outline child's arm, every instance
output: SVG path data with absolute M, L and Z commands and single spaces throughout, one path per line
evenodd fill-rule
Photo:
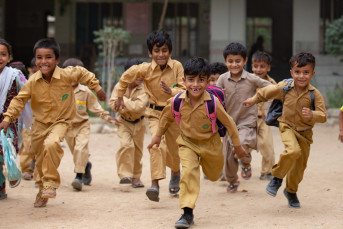
M 31 80 L 29 80 L 22 88 L 17 96 L 13 98 L 6 112 L 6 113 L 3 114 L 4 118 L 2 122 L 0 124 L 0 131 L 2 128 L 6 132 L 9 125 L 11 123 L 15 122 L 15 121 L 19 116 L 21 111 L 24 110 L 26 102 L 31 98 Z
M 148 101 L 148 99 L 145 93 L 141 93 L 143 94 L 138 95 L 136 99 L 135 97 L 135 100 L 131 100 L 133 99 L 131 98 L 124 97 L 125 109 L 128 111 L 139 113 L 143 113 L 146 108 Z
M 319 122 L 317 123 L 322 123 L 326 122 L 327 118 L 326 113 L 325 103 L 323 98 L 321 94 L 318 90 L 314 90 L 314 98 L 315 110 L 311 110 L 311 109 L 307 107 L 303 107 L 302 110 L 302 116 L 306 119 L 311 119 L 311 120 L 313 124 Z
M 276 85 L 270 85 L 259 89 L 254 96 L 247 99 L 243 102 L 243 106 L 248 108 L 254 105 L 255 104 L 262 102 L 264 102 L 270 99 L 277 99 L 282 100 L 283 96 L 283 92 L 282 88 L 287 85 L 284 84 L 288 82 L 283 82 Z
M 222 124 L 226 127 L 228 134 L 230 137 L 232 141 L 235 151 L 236 154 L 238 158 L 242 158 L 243 157 L 248 156 L 248 154 L 241 145 L 239 137 L 239 135 L 237 127 L 235 123 L 229 114 L 227 114 L 223 107 L 217 98 L 214 98 L 218 101 L 216 101 L 217 105 L 217 117 Z
M 113 120 L 116 124 L 120 123 L 116 119 L 110 116 L 109 112 L 104 110 L 99 103 L 95 95 L 94 95 L 90 90 L 86 92 L 88 93 L 86 105 L 88 110 L 97 115 L 102 119 L 105 120 L 111 124 Z
M 343 110 L 342 112 L 343 107 L 342 105 L 340 112 L 339 113 L 339 134 L 338 138 L 343 144 Z

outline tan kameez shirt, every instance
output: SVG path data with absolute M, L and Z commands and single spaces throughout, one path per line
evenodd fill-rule
M 151 63 L 144 63 L 137 65 L 131 66 L 128 70 L 124 72 L 120 79 L 118 83 L 118 97 L 123 97 L 129 84 L 133 82 L 138 78 L 143 78 L 144 82 L 144 88 L 146 93 L 148 97 L 149 103 L 154 105 L 161 106 L 166 106 L 167 100 L 183 90 L 186 90 L 182 79 L 184 75 L 183 67 L 181 63 L 175 60 L 169 59 L 166 68 L 162 71 L 153 59 Z M 160 85 L 162 79 L 172 90 L 171 96 L 163 91 Z
M 205 140 L 211 138 L 215 134 L 212 130 L 212 125 L 210 120 L 207 115 L 205 101 L 211 100 L 209 93 L 205 91 L 202 96 L 198 103 L 193 107 L 192 106 L 189 98 L 186 91 L 179 96 L 184 100 L 180 113 L 181 112 L 180 128 L 182 134 L 189 138 L 199 140 Z M 227 129 L 228 134 L 232 140 L 234 146 L 240 146 L 240 141 L 236 125 L 231 117 L 226 112 L 224 108 L 220 104 L 219 100 L 215 97 L 217 105 L 217 109 L 216 113 L 219 120 Z M 171 107 L 172 103 L 172 99 L 169 99 L 167 105 L 162 112 L 159 123 L 159 127 L 156 136 L 162 136 L 168 128 L 171 123 L 175 122 Z M 218 130 L 216 124 L 216 133 Z
M 258 115 L 259 117 L 263 116 L 264 110 L 268 110 L 271 104 L 272 100 L 267 101 L 269 102 L 262 102 L 257 104 L 258 108 Z M 276 84 L 275 80 L 268 75 L 266 75 L 265 80 L 266 80 L 272 83 L 272 84 Z
M 10 122 L 14 122 L 24 108 L 27 101 L 31 98 L 31 106 L 34 120 L 46 124 L 58 121 L 71 121 L 75 115 L 75 99 L 72 86 L 71 85 L 72 82 L 79 82 L 84 84 L 96 92 L 102 89 L 99 85 L 99 81 L 96 79 L 94 74 L 82 67 L 69 67 L 62 69 L 57 66 L 56 67 L 50 82 L 47 82 L 42 76 L 41 72 L 39 71 L 32 75 L 16 97 L 12 100 L 7 112 L 3 115 L 5 116 L 4 121 Z
M 287 92 L 285 96 L 285 100 L 283 104 L 283 110 L 282 115 L 278 119 L 279 122 L 283 122 L 287 124 L 297 131 L 304 131 L 312 128 L 316 122 L 322 123 L 326 122 L 326 112 L 324 100 L 320 92 L 316 88 L 309 84 L 307 88 L 299 95 L 294 86 L 294 81 L 291 85 L 292 88 Z M 252 97 L 254 103 L 257 103 L 265 101 L 269 99 L 277 99 L 282 101 L 284 93 L 283 88 L 289 82 L 282 81 L 277 84 L 269 86 L 259 90 L 253 98 Z M 302 112 L 303 107 L 311 108 L 311 104 L 310 91 L 313 91 L 315 99 L 314 98 L 315 110 L 312 110 L 313 115 L 313 119 L 307 119 L 303 117 Z

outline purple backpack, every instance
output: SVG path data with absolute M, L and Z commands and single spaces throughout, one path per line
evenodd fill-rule
M 213 133 L 215 133 L 215 125 L 217 124 L 218 127 L 218 131 L 221 137 L 224 137 L 226 133 L 226 129 L 224 125 L 218 120 L 217 121 L 216 114 L 217 106 L 216 101 L 214 97 L 215 96 L 217 97 L 224 108 L 225 110 L 225 101 L 224 103 L 225 95 L 223 91 L 223 90 L 218 87 L 214 86 L 208 86 L 207 88 L 206 86 L 206 91 L 210 94 L 211 98 L 211 100 L 206 101 L 205 106 L 206 104 L 206 109 L 208 118 L 211 120 Z M 183 103 L 183 99 L 178 98 L 184 92 L 180 92 L 173 98 L 172 105 L 172 110 L 175 120 L 177 124 L 180 124 L 181 114 L 181 108 Z

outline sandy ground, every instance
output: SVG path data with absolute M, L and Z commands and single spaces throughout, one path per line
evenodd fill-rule
M 57 199 L 50 199 L 47 207 L 40 209 L 33 208 L 33 204 L 37 191 L 33 181 L 22 181 L 19 187 L 14 189 L 8 188 L 8 199 L 0 201 L 0 228 L 129 228 L 174 228 L 174 223 L 180 216 L 182 212 L 178 206 L 178 198 L 169 196 L 168 187 L 171 170 L 167 170 L 168 178 L 160 182 L 160 202 L 150 202 L 145 194 L 146 188 L 140 189 L 134 189 L 127 185 L 119 185 L 119 179 L 116 173 L 115 154 L 119 146 L 116 134 L 91 134 L 90 144 L 91 160 L 93 164 L 93 181 L 91 186 L 85 186 L 81 192 L 74 191 L 70 184 L 74 178 L 72 158 L 69 149 L 65 147 L 65 155 L 59 168 L 61 176 L 61 185 L 57 192 Z M 334 126 L 317 125 L 314 130 L 314 141 L 305 175 L 298 192 L 298 196 L 302 206 L 300 209 L 292 209 L 287 206 L 287 202 L 282 193 L 284 183 L 277 197 L 271 197 L 264 192 L 268 181 L 259 181 L 261 158 L 260 154 L 253 152 L 253 177 L 248 181 L 241 179 L 241 184 L 237 193 L 233 194 L 226 193 L 227 182 L 211 182 L 201 178 L 201 189 L 195 211 L 195 224 L 193 228 L 314 228 L 343 228 L 343 144 L 337 141 L 338 127 Z M 144 167 L 142 179 L 146 186 L 150 184 L 149 152 L 145 149 L 143 159 Z M 277 129 L 273 129 L 276 158 L 278 159 L 283 146 Z M 145 148 L 151 137 L 146 133 L 145 138 Z

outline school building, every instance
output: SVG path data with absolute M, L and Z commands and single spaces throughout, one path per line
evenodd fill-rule
M 259 36 L 263 38 L 263 49 L 270 52 L 273 58 L 272 70 L 271 74 L 277 81 L 290 76 L 288 62 L 289 58 L 294 54 L 301 51 L 309 51 L 316 55 L 318 64 L 316 69 L 317 73 L 316 80 L 317 86 L 323 91 L 331 88 L 335 81 L 340 80 L 343 75 L 343 68 L 338 58 L 326 54 L 325 47 L 325 30 L 331 21 L 343 16 L 343 0 L 205 0 L 169 0 L 165 16 L 163 29 L 170 33 L 173 43 L 173 58 L 183 61 L 192 56 L 201 56 L 207 58 L 210 62 L 223 61 L 222 51 L 226 45 L 232 42 L 239 42 L 247 46 L 249 51 Z M 146 37 L 151 31 L 157 29 L 165 0 L 32 0 L 28 1 L 14 0 L 0 0 L 0 36 L 5 38 L 13 45 L 14 59 L 22 61 L 28 65 L 32 57 L 32 49 L 35 41 L 43 37 L 54 37 L 60 44 L 62 61 L 69 57 L 80 57 L 88 68 L 92 69 L 98 57 L 98 50 L 93 41 L 95 37 L 92 31 L 102 29 L 105 25 L 123 28 L 131 33 L 131 38 L 129 44 L 123 46 L 120 58 L 124 59 L 132 57 L 147 58 Z

